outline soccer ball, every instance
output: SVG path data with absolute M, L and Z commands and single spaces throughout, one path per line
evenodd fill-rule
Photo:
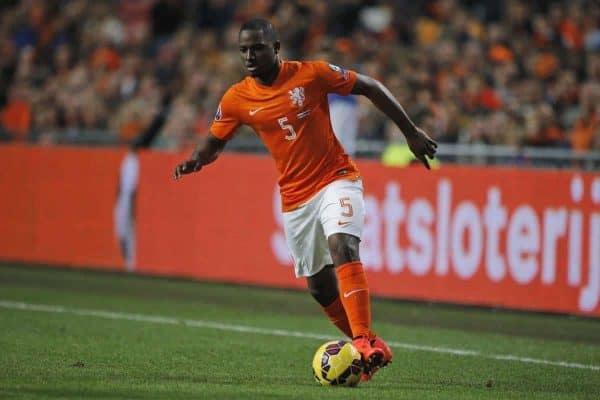
M 331 385 L 346 386 L 355 386 L 359 382 L 363 367 L 360 354 L 352 344 L 341 339 L 340 341 L 330 341 L 325 343 L 318 348 L 314 356 L 312 366 L 315 380 L 322 385 L 327 386 Z

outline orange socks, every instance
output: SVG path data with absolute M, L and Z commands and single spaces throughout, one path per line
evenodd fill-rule
M 340 266 L 336 268 L 339 285 L 341 303 L 343 304 L 352 333 L 349 337 L 365 336 L 370 337 L 371 333 L 371 313 L 369 289 L 364 270 L 361 262 L 351 262 Z
M 332 323 L 338 328 L 347 336 L 352 339 L 352 331 L 349 324 L 345 309 L 341 301 L 339 296 L 332 302 L 334 303 L 322 308 Z

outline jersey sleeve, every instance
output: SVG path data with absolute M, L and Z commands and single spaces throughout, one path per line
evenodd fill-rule
M 323 89 L 327 93 L 334 93 L 342 95 L 348 95 L 353 88 L 356 80 L 356 72 L 322 61 L 312 63 L 316 73 L 317 79 Z
M 237 115 L 237 110 L 235 96 L 231 87 L 223 96 L 215 114 L 213 122 L 210 128 L 210 133 L 219 139 L 224 140 L 228 140 L 232 138 L 241 123 Z

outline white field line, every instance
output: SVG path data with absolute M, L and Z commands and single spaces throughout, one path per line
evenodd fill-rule
M 128 313 L 89 309 L 74 308 L 61 306 L 38 304 L 0 300 L 0 307 L 8 309 L 47 312 L 52 313 L 61 313 L 95 317 L 117 320 L 137 321 L 161 324 L 180 325 L 192 327 L 213 329 L 246 333 L 324 340 L 332 340 L 337 338 L 330 335 L 306 332 L 293 331 L 281 329 L 271 329 L 240 325 L 197 320 L 184 319 L 162 316 Z M 526 357 L 508 354 L 488 354 L 479 351 L 413 344 L 400 342 L 389 341 L 388 344 L 393 347 L 414 351 L 422 351 L 449 354 L 459 356 L 471 356 L 489 359 L 563 367 L 600 371 L 600 365 L 585 364 L 562 361 L 556 361 Z

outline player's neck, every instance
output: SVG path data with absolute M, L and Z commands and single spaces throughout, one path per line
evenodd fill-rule
M 269 71 L 263 76 L 256 76 L 254 79 L 260 84 L 266 86 L 270 86 L 274 83 L 277 78 L 278 75 L 281 68 L 281 60 L 278 59 L 276 63 L 274 64 L 272 69 Z

